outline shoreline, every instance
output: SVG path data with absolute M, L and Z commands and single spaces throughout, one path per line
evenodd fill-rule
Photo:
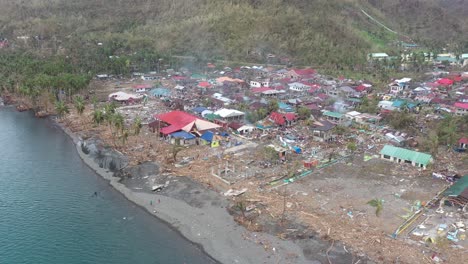
M 82 139 L 63 124 L 58 122 L 52 118 L 48 119 L 70 137 L 81 160 L 97 174 L 109 182 L 111 186 L 128 200 L 143 209 L 153 217 L 156 217 L 197 247 L 214 261 L 222 264 L 235 263 L 321 263 L 317 260 L 312 260 L 305 257 L 302 248 L 294 242 L 289 240 L 282 240 L 272 235 L 266 233 L 249 231 L 237 223 L 224 207 L 212 206 L 194 207 L 182 200 L 159 194 L 137 192 L 129 188 L 120 182 L 120 178 L 114 177 L 114 173 L 102 168 L 90 157 L 83 153 L 79 144 Z M 206 188 L 205 192 L 211 192 L 220 199 L 226 199 L 219 194 Z M 152 202 L 157 200 L 161 202 L 156 204 Z M 264 244 L 267 240 L 268 246 Z

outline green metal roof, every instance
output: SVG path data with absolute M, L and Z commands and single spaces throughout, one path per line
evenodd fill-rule
M 444 195 L 449 196 L 458 196 L 466 189 L 464 188 L 468 188 L 468 175 L 466 175 L 462 177 L 448 189 L 444 192 Z
M 436 58 L 436 61 L 442 61 L 455 62 L 458 60 L 455 58 L 450 57 L 446 56 L 440 56 Z
M 353 102 L 359 103 L 363 101 L 362 100 L 358 98 L 347 98 L 346 100 Z
M 214 121 L 216 119 L 222 119 L 222 117 L 216 114 L 210 113 L 211 114 L 207 114 L 203 117 L 206 119 L 210 121 Z
M 428 154 L 414 151 L 389 145 L 385 145 L 381 151 L 380 152 L 381 155 L 387 155 L 393 157 L 404 160 L 408 160 L 419 164 L 423 164 L 425 166 L 431 162 L 432 158 L 432 156 Z
M 332 117 L 337 118 L 342 118 L 343 114 L 337 112 L 327 111 L 323 113 L 323 115 Z
M 192 74 L 191 77 L 193 79 L 207 79 L 207 76 L 206 75 L 200 74 L 194 73 L 196 74 Z

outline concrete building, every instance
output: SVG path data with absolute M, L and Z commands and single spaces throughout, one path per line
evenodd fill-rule
M 392 161 L 398 163 L 403 163 L 412 164 L 413 166 L 420 167 L 426 169 L 428 164 L 432 162 L 433 160 L 432 156 L 428 154 L 414 151 L 389 145 L 385 145 L 380 152 L 381 158 Z

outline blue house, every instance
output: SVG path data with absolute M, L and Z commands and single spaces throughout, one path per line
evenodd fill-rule
M 172 145 L 176 143 L 176 139 L 179 139 L 180 141 L 180 145 L 192 145 L 196 143 L 196 136 L 192 134 L 185 131 L 179 131 L 169 134 Z

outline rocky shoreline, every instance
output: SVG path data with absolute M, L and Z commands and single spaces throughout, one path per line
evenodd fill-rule
M 132 202 L 140 206 L 159 219 L 165 222 L 203 250 L 215 260 L 223 264 L 236 263 L 326 263 L 328 258 L 335 263 L 351 263 L 354 258 L 340 243 L 336 241 L 334 251 L 326 254 L 331 243 L 315 236 L 296 240 L 285 240 L 264 232 L 253 232 L 238 224 L 228 212 L 229 201 L 223 196 L 186 177 L 180 177 L 159 173 L 157 164 L 151 163 L 146 163 L 133 167 L 127 167 L 126 156 L 110 148 L 103 149 L 97 147 L 99 140 L 95 139 L 83 140 L 64 125 L 56 122 L 61 129 L 71 138 L 76 146 L 77 152 L 83 161 L 99 175 L 109 181 L 110 185 Z M 152 192 L 151 184 L 161 184 L 167 186 L 161 192 Z M 123 171 L 131 177 L 118 176 L 108 168 L 111 163 L 115 170 Z M 98 162 L 93 151 L 102 155 Z M 82 147 L 82 142 L 86 142 L 86 148 Z M 373 263 L 367 260 L 360 263 Z
M 156 193 L 143 189 L 140 184 L 133 186 L 133 189 L 122 182 L 121 178 L 115 176 L 108 168 L 111 163 L 108 158 L 106 163 L 96 162 L 95 156 L 90 153 L 86 154 L 83 150 L 81 143 L 85 142 L 63 125 L 58 123 L 60 128 L 71 138 L 76 146 L 77 152 L 83 161 L 99 175 L 108 180 L 111 186 L 121 193 L 129 200 L 140 206 L 156 217 L 166 222 L 189 240 L 198 245 L 215 260 L 225 264 L 230 263 L 320 263 L 320 261 L 311 259 L 303 254 L 304 249 L 293 241 L 283 240 L 269 234 L 252 232 L 239 225 L 227 211 L 228 201 L 216 192 L 209 190 L 185 177 L 168 177 L 170 188 L 172 195 L 168 195 L 168 190 Z M 95 149 L 94 144 L 88 144 L 87 149 Z M 108 152 L 103 155 L 108 157 L 117 154 Z M 146 178 L 158 176 L 156 175 L 139 175 Z M 117 166 L 122 167 L 127 165 L 123 162 Z
M 99 138 L 82 139 L 79 132 L 72 132 L 67 125 L 52 117 L 49 119 L 71 138 L 81 159 L 100 176 L 109 181 L 110 185 L 130 201 L 141 207 L 154 216 L 166 223 L 218 262 L 225 263 L 301 263 L 353 263 L 356 259 L 360 263 L 374 263 L 363 256 L 357 257 L 347 250 L 343 244 L 337 241 L 329 241 L 318 236 L 314 233 L 306 232 L 298 236 L 280 239 L 277 235 L 277 225 L 266 219 L 267 230 L 260 232 L 253 232 L 238 224 L 228 209 L 230 205 L 228 199 L 222 195 L 189 178 L 160 173 L 158 164 L 149 162 L 132 167 L 128 165 L 128 158 L 123 154 L 110 147 L 105 146 Z M 151 191 L 154 185 L 165 185 L 162 191 L 156 192 Z M 86 148 L 82 147 L 84 141 Z

